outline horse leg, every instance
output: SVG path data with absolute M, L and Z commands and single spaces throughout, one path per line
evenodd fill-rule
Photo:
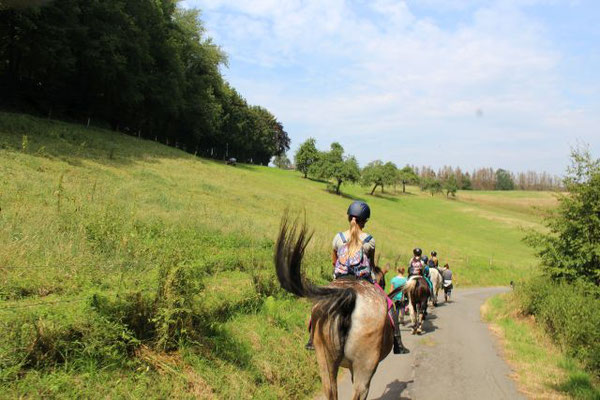
M 322 335 L 322 331 L 318 331 L 318 335 L 315 331 L 314 338 L 314 344 L 317 361 L 319 368 L 319 372 L 323 387 L 323 391 L 327 400 L 337 400 L 338 398 L 337 376 L 340 363 L 331 352 L 330 348 L 333 344 L 328 341 L 327 338 Z M 319 330 L 328 328 L 319 326 Z
M 415 316 L 412 318 L 413 324 L 413 328 L 412 333 L 413 335 L 417 333 L 418 332 L 419 320 L 421 313 L 420 308 L 418 303 L 413 305 L 413 309 L 411 313 L 411 316 Z
M 358 359 L 353 362 L 353 366 L 355 366 L 354 372 L 353 391 L 352 400 L 366 400 L 368 395 L 372 378 L 377 368 L 379 361 L 379 354 L 374 352 L 373 355 L 368 359 Z M 365 351 L 369 351 L 366 348 Z

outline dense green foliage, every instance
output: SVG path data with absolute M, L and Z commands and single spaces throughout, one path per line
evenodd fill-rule
M 600 289 L 593 284 L 580 280 L 572 282 L 556 282 L 541 277 L 529 280 L 517 285 L 515 293 L 524 313 L 535 316 L 537 322 L 541 324 L 554 340 L 570 354 L 582 361 L 596 376 L 600 377 L 600 317 Z
M 458 189 L 458 183 L 456 182 L 456 178 L 452 175 L 446 179 L 442 182 L 442 186 L 443 190 L 445 192 L 447 199 L 451 194 L 454 198 Z
M 402 189 L 404 194 L 406 191 L 406 185 L 415 185 L 419 183 L 419 178 L 415 172 L 413 168 L 407 165 L 398 171 L 398 175 L 397 179 L 402 185 Z
M 514 190 L 514 182 L 510 172 L 503 169 L 499 169 L 495 171 L 496 180 L 495 184 L 497 190 Z
M 534 232 L 529 235 L 527 240 L 537 251 L 543 266 L 552 278 L 572 280 L 579 278 L 586 278 L 600 286 L 600 160 L 594 160 L 588 151 L 572 151 L 572 165 L 569 169 L 565 182 L 567 193 L 558 197 L 559 205 L 557 210 L 546 217 L 547 233 Z
M 396 183 L 398 178 L 398 171 L 396 165 L 390 162 L 384 164 L 381 160 L 377 160 L 369 163 L 361 172 L 361 183 L 366 186 L 374 185 L 370 193 L 373 194 L 378 186 L 381 187 L 382 194 L 384 191 L 384 187 L 387 185 L 392 185 Z
M 335 142 L 331 144 L 330 152 L 320 152 L 317 159 L 311 166 L 309 170 L 310 174 L 320 179 L 331 181 L 331 188 L 336 194 L 340 194 L 340 188 L 343 182 L 357 182 L 360 178 L 360 169 L 356 160 L 353 156 L 345 156 L 343 147 L 339 143 Z
M 314 138 L 310 138 L 303 142 L 300 146 L 295 154 L 295 168 L 304 174 L 304 178 L 307 178 L 310 168 L 319 158 L 319 152 L 316 147 L 316 141 Z
M 223 80 L 218 67 L 225 62 L 225 54 L 205 35 L 198 11 L 178 8 L 175 0 L 118 0 L 105 2 L 78 0 L 51 1 L 42 6 L 0 11 L 0 106 L 7 108 L 109 127 L 129 134 L 157 140 L 195 154 L 216 158 L 232 156 L 241 161 L 266 165 L 272 157 L 288 150 L 290 141 L 281 124 L 264 108 L 248 105 L 240 95 Z

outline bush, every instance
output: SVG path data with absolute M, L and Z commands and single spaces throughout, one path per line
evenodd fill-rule
M 537 278 L 525 282 L 517 286 L 515 293 L 524 313 L 535 317 L 538 322 L 542 324 L 552 338 L 571 355 L 583 362 L 588 369 L 597 376 L 600 376 L 600 312 L 600 291 L 596 285 L 582 280 L 577 280 L 571 283 L 562 282 L 556 283 L 547 278 Z

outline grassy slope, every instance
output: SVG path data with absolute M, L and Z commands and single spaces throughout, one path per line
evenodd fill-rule
M 491 297 L 482 308 L 482 313 L 486 321 L 490 322 L 494 332 L 501 338 L 506 357 L 515 371 L 518 378 L 519 389 L 532 399 L 569 398 L 596 400 L 600 399 L 600 388 L 590 375 L 575 361 L 563 352 L 539 326 L 517 314 L 515 310 L 519 308 L 511 294 Z
M 373 210 L 368 227 L 386 261 L 401 255 L 403 263 L 414 246 L 437 250 L 441 260 L 453 264 L 459 285 L 498 285 L 529 273 L 535 262 L 530 250 L 521 242 L 521 227 L 538 227 L 538 217 L 529 204 L 553 205 L 552 195 L 545 193 L 459 193 L 457 201 L 420 194 L 368 196 L 365 187 L 343 185 L 344 197 L 326 193 L 324 183 L 303 179 L 295 172 L 245 165 L 234 168 L 212 161 L 196 158 L 171 148 L 120 134 L 19 115 L 0 114 L 0 299 L 0 320 L 8 329 L 23 318 L 27 321 L 45 320 L 54 315 L 81 315 L 90 318 L 89 299 L 97 293 L 118 298 L 136 290 L 154 291 L 161 266 L 184 265 L 199 273 L 198 313 L 208 318 L 225 314 L 207 329 L 205 343 L 182 349 L 166 361 L 154 362 L 156 355 L 137 356 L 146 363 L 123 366 L 120 360 L 100 370 L 96 363 L 33 370 L 18 379 L 9 373 L 0 377 L 12 393 L 86 393 L 159 397 L 164 390 L 182 397 L 200 393 L 223 397 L 240 392 L 250 397 L 302 397 L 314 390 L 316 376 L 311 355 L 302 351 L 304 320 L 309 305 L 279 296 L 265 298 L 268 293 L 252 282 L 258 270 L 272 276 L 271 248 L 283 210 L 304 213 L 315 234 L 307 260 L 310 276 L 320 280 L 330 272 L 327 260 L 332 234 L 345 228 L 345 210 L 351 198 L 367 199 Z M 228 379 L 230 373 L 240 374 L 237 380 Z M 39 302 L 62 302 L 40 307 Z

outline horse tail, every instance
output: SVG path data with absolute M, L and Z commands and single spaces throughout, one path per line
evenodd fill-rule
M 307 298 L 320 302 L 313 312 L 313 326 L 320 321 L 324 323 L 324 319 L 337 320 L 337 329 L 339 333 L 339 338 L 342 349 L 351 324 L 351 315 L 355 307 L 357 294 L 353 288 L 338 288 L 318 286 L 305 279 L 302 273 L 301 268 L 304 252 L 312 236 L 308 231 L 305 223 L 299 229 L 297 221 L 290 225 L 285 215 L 281 223 L 278 239 L 276 244 L 275 261 L 276 273 L 281 286 L 285 290 L 298 296 Z M 336 326 L 332 323 L 331 328 L 333 337 L 333 330 Z
M 418 281 L 418 279 L 416 279 L 412 278 L 414 279 L 409 279 L 407 283 L 405 284 L 403 288 L 403 292 L 405 295 L 411 292 L 416 288 Z

